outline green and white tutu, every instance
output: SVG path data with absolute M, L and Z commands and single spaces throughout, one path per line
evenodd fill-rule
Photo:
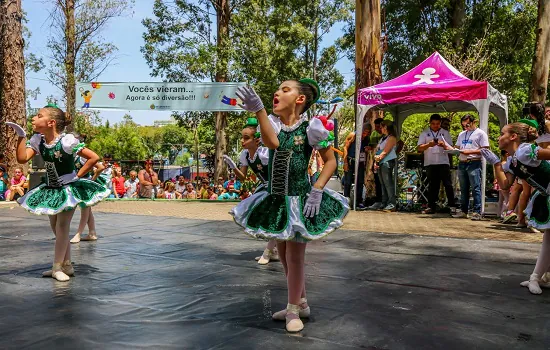
M 271 123 L 278 136 L 280 146 L 275 150 L 269 150 L 269 169 L 267 186 L 263 189 L 258 188 L 252 196 L 242 201 L 230 211 L 236 223 L 244 228 L 245 233 L 256 238 L 273 239 L 281 241 L 294 241 L 304 243 L 312 240 L 321 239 L 343 225 L 343 221 L 349 210 L 348 199 L 334 191 L 325 188 L 323 194 L 319 212 L 314 218 L 306 218 L 303 214 L 304 206 L 312 187 L 307 174 L 308 167 L 313 148 L 319 149 L 329 147 L 333 138 L 318 118 L 314 118 L 309 122 L 304 118 L 294 125 L 289 127 L 282 124 L 278 118 L 270 117 Z
M 61 212 L 75 209 L 77 206 L 82 208 L 93 206 L 109 196 L 111 192 L 105 187 L 93 181 L 85 179 L 81 179 L 61 187 L 50 187 L 46 184 L 42 184 L 30 191 L 17 201 L 23 208 L 32 213 L 38 215 L 55 215 Z

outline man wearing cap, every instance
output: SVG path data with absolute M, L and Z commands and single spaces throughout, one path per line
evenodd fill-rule
M 459 161 L 458 173 L 461 195 L 461 211 L 459 211 L 452 217 L 457 218 L 463 218 L 467 217 L 469 208 L 469 194 L 471 188 L 473 200 L 473 212 L 471 219 L 475 221 L 481 220 L 481 213 L 482 209 L 481 202 L 482 195 L 481 190 L 482 171 L 481 152 L 481 148 L 489 148 L 489 143 L 487 134 L 476 126 L 476 118 L 468 113 L 461 118 L 461 123 L 464 131 L 460 133 L 457 139 L 456 146 L 460 152 Z
M 154 187 L 158 185 L 158 174 L 153 170 L 152 165 L 152 160 L 148 159 L 145 163 L 145 168 L 139 171 L 138 176 L 139 181 L 140 185 L 139 190 L 139 198 L 149 198 L 147 199 L 153 198 L 154 192 Z
M 229 180 L 225 181 L 224 186 L 225 190 L 229 190 L 229 186 L 233 185 L 235 192 L 238 194 L 240 192 L 241 186 L 241 182 L 237 179 L 235 174 L 234 173 L 230 173 L 232 174 L 229 174 Z

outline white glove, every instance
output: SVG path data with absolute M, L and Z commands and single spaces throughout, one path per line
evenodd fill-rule
M 26 133 L 24 129 L 20 126 L 14 123 L 10 122 L 6 122 L 5 124 L 13 129 L 18 136 L 23 138 L 26 137 Z
M 250 112 L 255 113 L 265 108 L 260 98 L 257 94 L 252 87 L 246 86 L 237 88 L 236 93 L 237 97 L 242 100 L 243 103 L 238 105 L 243 109 Z
M 319 212 L 322 199 L 323 190 L 315 188 L 312 188 L 312 189 L 306 202 L 304 206 L 304 210 L 303 213 L 305 217 L 309 217 L 311 218 L 316 216 Z
M 493 165 L 498 163 L 501 161 L 499 157 L 487 148 L 481 148 L 481 154 L 486 160 L 489 164 Z
M 237 167 L 235 163 L 229 156 L 225 155 L 224 154 L 223 158 L 226 164 L 232 169 L 236 169 Z
M 75 173 L 69 173 L 71 174 L 67 174 L 59 176 L 58 181 L 60 185 L 67 185 L 80 179 Z

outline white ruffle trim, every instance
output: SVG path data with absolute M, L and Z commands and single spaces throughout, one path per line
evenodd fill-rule
M 257 238 L 274 239 L 282 241 L 289 241 L 296 238 L 296 233 L 300 233 L 301 236 L 307 240 L 316 240 L 325 237 L 332 232 L 343 225 L 343 220 L 348 213 L 350 208 L 347 198 L 325 187 L 324 192 L 335 199 L 343 205 L 344 209 L 340 217 L 336 218 L 328 224 L 327 228 L 323 232 L 316 234 L 310 234 L 302 220 L 302 216 L 299 196 L 286 196 L 288 211 L 288 223 L 283 231 L 276 233 L 268 232 L 262 229 L 252 229 L 247 226 L 248 217 L 252 209 L 262 201 L 270 194 L 266 191 L 256 192 L 255 194 L 241 202 L 230 211 L 236 223 L 244 228 L 246 233 L 251 236 Z
M 90 207 L 97 204 L 111 194 L 111 190 L 105 189 L 104 191 L 98 192 L 88 201 L 82 201 L 74 196 L 71 190 L 72 183 L 59 189 L 61 191 L 66 191 L 67 195 L 67 201 L 59 209 L 53 209 L 45 207 L 30 208 L 26 203 L 27 198 L 47 185 L 43 184 L 25 194 L 24 196 L 18 199 L 18 203 L 26 210 L 36 215 L 55 215 L 61 212 L 75 209 L 78 206 Z M 96 183 L 86 179 L 81 179 L 77 181 L 88 181 L 98 185 Z
M 524 212 L 528 220 L 528 225 L 541 230 L 550 229 L 550 221 L 549 221 L 545 223 L 540 223 L 534 220 L 534 218 L 531 218 L 531 214 L 533 210 L 533 206 L 536 198 L 542 195 L 540 192 L 536 191 L 532 196 L 529 201 L 527 206 Z M 547 204 L 547 210 L 550 210 L 550 196 L 546 196 Z

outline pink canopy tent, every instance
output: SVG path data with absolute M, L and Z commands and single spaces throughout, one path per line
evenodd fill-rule
M 487 82 L 481 82 L 468 79 L 442 57 L 439 53 L 435 52 L 424 61 L 414 68 L 398 77 L 383 83 L 362 89 L 358 91 L 356 126 L 356 134 L 360 136 L 366 113 L 370 110 L 383 110 L 392 113 L 398 134 L 400 134 L 404 120 L 410 115 L 420 113 L 433 113 L 467 111 L 477 111 L 479 115 L 479 127 L 487 133 L 488 129 L 489 111 L 498 117 L 501 127 L 507 123 L 508 115 L 507 97 L 499 92 Z M 483 162 L 482 201 L 483 209 L 485 201 L 485 162 Z M 356 143 L 356 154 L 359 154 L 360 143 Z M 358 165 L 356 162 L 356 175 Z

